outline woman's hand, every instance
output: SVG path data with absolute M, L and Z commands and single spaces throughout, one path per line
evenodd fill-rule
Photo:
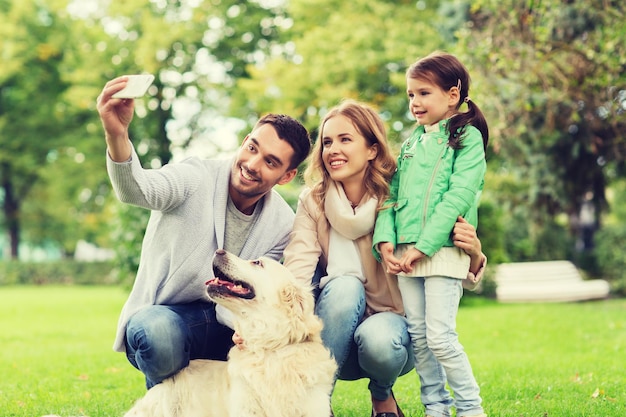
M 476 274 L 484 267 L 486 258 L 482 251 L 482 247 L 481 242 L 477 235 L 475 227 L 467 222 L 465 219 L 459 216 L 454 226 L 452 235 L 454 245 L 465 251 L 470 257 L 470 272 Z
M 463 217 L 459 216 L 453 228 L 453 241 L 454 245 L 465 251 L 469 256 L 478 256 L 482 255 L 482 251 L 481 242 L 477 236 L 476 230 L 473 225 L 469 224 Z

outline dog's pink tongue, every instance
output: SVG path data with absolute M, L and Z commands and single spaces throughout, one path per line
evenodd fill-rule
M 229 289 L 235 285 L 229 281 L 221 280 L 217 277 L 207 281 L 205 284 L 211 286 L 223 286 L 229 288 Z
M 230 292 L 238 294 L 245 294 L 249 293 L 249 290 L 238 284 L 237 285 L 229 281 L 221 280 L 217 278 L 214 278 L 206 282 L 206 285 L 215 286 L 226 287 Z

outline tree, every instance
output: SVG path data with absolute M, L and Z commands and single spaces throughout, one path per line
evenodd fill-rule
M 404 129 L 414 123 L 407 117 L 404 71 L 414 60 L 444 46 L 441 37 L 432 23 L 436 16 L 436 10 L 422 2 L 402 1 L 371 1 L 359 0 L 348 2 L 333 0 L 319 0 L 313 1 L 293 0 L 288 3 L 288 13 L 293 25 L 282 31 L 282 45 L 271 54 L 249 64 L 250 79 L 240 79 L 234 100 L 235 108 L 252 109 L 257 113 L 284 112 L 302 120 L 313 133 L 325 112 L 344 98 L 356 98 L 377 106 L 389 125 L 391 136 L 398 142 Z
M 107 32 L 115 50 L 107 73 L 107 79 L 120 75 L 138 72 L 149 72 L 156 75 L 155 83 L 143 100 L 138 101 L 138 116 L 131 125 L 130 136 L 145 166 L 156 167 L 168 163 L 182 149 L 194 143 L 202 143 L 204 153 L 197 156 L 214 156 L 224 150 L 231 150 L 233 144 L 214 134 L 224 124 L 232 122 L 228 114 L 229 91 L 233 88 L 235 79 L 248 77 L 247 64 L 274 47 L 278 27 L 284 19 L 282 5 L 259 1 L 242 2 L 231 0 L 218 2 L 210 1 L 183 1 L 157 2 L 145 0 L 136 0 L 122 4 L 113 2 L 90 17 Z M 136 271 L 137 255 L 148 212 L 130 207 L 115 207 L 114 212 L 119 221 L 114 222 L 116 248 L 124 271 Z
M 622 1 L 528 1 L 524 2 L 486 0 L 472 3 L 469 22 L 457 33 L 457 50 L 471 65 L 481 99 L 489 116 L 494 148 L 499 154 L 501 174 L 512 175 L 525 185 L 523 196 L 502 198 L 502 204 L 514 210 L 516 203 L 526 207 L 527 218 L 537 229 L 554 221 L 555 216 L 563 214 L 573 233 L 579 229 L 581 208 L 590 197 L 595 210 L 595 228 L 599 226 L 601 213 L 606 209 L 605 187 L 615 175 L 622 175 L 626 152 L 626 57 L 626 28 L 623 24 L 626 8 Z
M 209 1 L 190 2 L 186 1 L 155 2 L 147 0 L 137 0 L 123 4 L 111 3 L 98 18 L 105 31 L 115 21 L 116 31 L 110 31 L 111 36 L 121 41 L 118 52 L 109 72 L 110 77 L 132 72 L 151 72 L 157 76 L 147 104 L 148 118 L 141 126 L 130 126 L 142 130 L 133 137 L 147 138 L 145 148 L 156 166 L 166 164 L 171 158 L 173 149 L 187 147 L 192 141 L 211 135 L 217 127 L 211 120 L 223 121 L 228 115 L 228 95 L 236 79 L 248 77 L 247 64 L 273 47 L 283 12 L 282 6 L 258 1 L 243 2 L 231 0 L 217 2 Z M 219 140 L 214 140 L 211 147 L 218 153 L 222 148 Z
M 102 231 L 107 226 L 111 191 L 103 165 L 104 143 L 95 105 L 97 94 L 108 79 L 124 74 L 148 72 L 158 75 L 147 97 L 137 101 L 137 110 L 130 134 L 144 163 L 149 166 L 159 166 L 169 162 L 174 152 L 201 138 L 210 144 L 206 157 L 219 151 L 223 146 L 218 137 L 206 140 L 225 118 L 227 95 L 234 78 L 247 76 L 246 66 L 260 50 L 271 48 L 282 11 L 281 7 L 254 2 L 222 1 L 184 1 L 158 2 L 142 0 L 124 2 L 38 1 L 0 2 L 0 21 L 3 56 L 3 72 L 0 76 L 0 177 L 2 189 L 3 224 L 9 232 L 13 258 L 18 256 L 19 241 L 23 237 L 35 243 L 53 240 L 59 242 L 65 253 L 72 254 L 77 239 L 88 237 L 105 244 Z
M 50 151 L 57 146 L 64 130 L 67 126 L 64 119 L 64 109 L 59 104 L 59 98 L 68 87 L 61 74 L 61 70 L 67 47 L 71 42 L 64 27 L 65 23 L 54 10 L 38 2 L 24 1 L 5 3 L 0 6 L 0 21 L 3 57 L 3 70 L 0 76 L 0 139 L 2 146 L 0 157 L 0 184 L 2 191 L 1 200 L 5 225 L 10 238 L 11 256 L 17 258 L 21 229 L 21 205 L 40 176 Z

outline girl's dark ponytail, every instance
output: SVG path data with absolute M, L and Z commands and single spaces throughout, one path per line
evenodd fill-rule
M 485 118 L 482 112 L 476 104 L 468 97 L 462 99 L 468 104 L 468 111 L 463 113 L 459 113 L 450 119 L 448 128 L 450 133 L 448 144 L 453 148 L 458 149 L 462 147 L 461 139 L 465 129 L 465 126 L 470 124 L 477 128 L 481 133 L 483 138 L 483 145 L 486 152 L 489 136 L 488 126 Z

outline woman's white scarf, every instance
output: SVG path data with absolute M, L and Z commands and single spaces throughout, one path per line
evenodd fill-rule
M 373 231 L 376 215 L 378 200 L 367 196 L 358 203 L 357 207 L 353 209 L 351 203 L 348 199 L 342 186 L 332 181 L 327 191 L 324 206 L 325 215 L 332 227 L 334 229 L 342 235 L 351 240 L 355 240 Z
M 354 209 L 348 199 L 342 186 L 332 181 L 327 191 L 324 206 L 325 215 L 331 225 L 329 243 L 328 256 L 327 275 L 320 280 L 320 287 L 324 286 L 328 281 L 339 276 L 352 275 L 365 282 L 361 261 L 357 245 L 355 241 L 363 236 L 372 233 L 376 215 L 377 199 L 366 196 Z

